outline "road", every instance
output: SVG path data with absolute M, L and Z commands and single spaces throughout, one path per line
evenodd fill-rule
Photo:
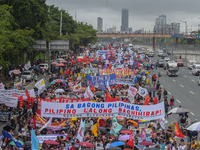
M 200 120 L 199 109 L 200 111 L 200 106 L 199 99 L 200 95 L 199 88 L 200 88 L 197 83 L 197 81 L 198 77 L 193 75 L 192 76 L 191 70 L 190 70 L 186 67 L 187 65 L 186 61 L 184 61 L 184 67 L 179 67 L 179 73 L 178 77 L 170 77 L 166 75 L 166 70 L 165 70 L 161 67 L 156 69 L 153 73 L 152 70 L 150 74 L 149 73 L 150 78 L 152 74 L 160 72 L 162 76 L 159 79 L 162 89 L 162 91 L 165 87 L 168 92 L 168 103 L 171 96 L 174 96 L 175 102 L 175 107 L 177 107 L 180 105 L 183 107 L 188 109 L 191 110 L 191 113 L 188 113 L 191 120 L 192 121 L 194 121 L 196 119 Z M 169 123 L 177 120 L 178 119 L 178 115 L 172 114 L 173 115 L 168 115 L 170 116 L 166 119 L 170 122 Z M 157 61 L 158 57 L 156 53 L 155 55 L 152 59 L 152 61 Z M 175 60 L 177 59 L 172 56 L 171 55 L 171 60 Z M 162 99 L 163 101 L 163 96 Z

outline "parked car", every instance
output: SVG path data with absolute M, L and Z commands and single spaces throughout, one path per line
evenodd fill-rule
M 164 60 L 166 61 L 170 61 L 170 58 L 169 57 L 165 57 Z
M 183 66 L 184 66 L 183 63 L 184 62 L 180 59 L 177 59 L 176 62 L 177 62 L 177 66 L 180 66 L 178 67 Z
M 22 75 L 22 79 L 24 80 L 25 79 L 27 81 L 32 81 L 34 78 L 34 73 L 31 71 L 24 71 Z
M 162 57 L 164 58 L 169 56 L 168 55 L 167 53 L 163 53 Z
M 193 64 L 197 63 L 196 62 L 195 60 L 188 60 L 188 61 L 187 65 L 188 69 L 192 69 Z
M 199 75 L 200 71 L 200 64 L 194 64 L 192 68 L 192 74 L 195 75 Z

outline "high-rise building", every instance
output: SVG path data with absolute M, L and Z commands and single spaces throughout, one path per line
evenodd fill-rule
M 98 32 L 102 32 L 103 28 L 103 18 L 99 17 L 97 19 L 97 28 Z
M 176 23 L 174 22 L 170 24 L 167 24 L 166 21 L 166 15 L 161 15 L 157 18 L 156 19 L 155 25 L 154 27 L 154 31 L 155 33 L 170 34 L 174 31 L 174 33 L 179 33 L 180 31 L 180 23 Z
M 128 26 L 129 28 L 129 16 L 128 9 L 122 9 L 122 20 L 121 31 L 129 31 Z

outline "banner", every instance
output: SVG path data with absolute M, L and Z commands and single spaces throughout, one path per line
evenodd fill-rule
M 109 85 L 111 85 L 115 84 L 116 80 L 116 78 L 115 74 L 111 74 L 109 75 L 95 76 L 93 76 L 87 75 L 86 79 L 87 77 L 87 86 L 90 86 L 90 80 L 94 86 L 96 86 L 100 87 L 100 85 L 102 86 L 106 86 L 108 81 Z
M 111 51 L 107 50 L 97 50 L 96 52 L 98 55 L 109 54 L 113 53 L 114 55 L 116 52 L 116 50 L 109 50 Z
M 116 78 L 116 83 L 114 84 L 121 84 L 124 85 L 122 84 L 127 85 L 133 85 L 133 83 L 132 79 L 122 79 Z
M 72 103 L 81 102 L 85 102 L 90 101 L 90 98 L 78 99 L 73 99 L 61 97 L 60 98 L 54 99 L 46 99 L 38 98 L 37 111 L 38 114 L 41 115 L 41 101 L 43 101 L 53 103 Z
M 85 92 L 84 95 L 85 98 L 90 98 L 94 97 L 94 95 L 90 89 L 89 86 L 88 87 Z
M 65 138 L 66 138 L 64 134 L 50 134 L 48 135 L 41 135 L 37 136 L 37 138 L 40 144 L 42 145 L 44 141 L 49 140 L 57 141 L 56 140 L 58 136 L 60 136 L 58 137 L 63 136 Z
M 27 70 L 32 67 L 31 66 L 30 60 L 28 63 L 24 65 L 24 68 Z
M 6 106 L 11 107 L 17 107 L 18 99 L 17 97 L 9 97 L 3 94 L 1 94 L 0 97 L 0 104 L 3 104 L 3 102 Z
M 73 91 L 76 92 L 80 90 L 81 90 L 82 86 L 81 87 L 81 82 L 77 85 L 75 85 Z
M 133 98 L 137 93 L 137 89 L 131 86 L 129 86 L 129 91 L 128 89 L 129 92 L 132 96 Z
M 97 75 L 98 71 L 98 68 L 83 68 L 82 70 L 81 68 L 81 73 L 86 74 L 95 74 L 96 73 Z
M 165 118 L 161 118 L 160 117 L 159 122 L 163 130 L 165 130 L 166 125 L 168 122 Z
M 116 76 L 128 75 L 131 75 L 131 69 L 119 68 L 115 68 L 117 69 L 102 69 L 102 74 L 105 75 L 114 74 L 115 72 Z
M 6 90 L 0 89 L 0 95 L 3 94 L 10 97 L 13 97 L 13 95 L 24 96 L 22 97 L 26 99 L 27 98 L 26 94 L 24 90 L 19 90 L 15 89 L 11 90 Z
M 1 81 L 0 85 L 0 89 L 5 90 L 3 83 Z
M 42 101 L 41 110 L 41 116 L 44 117 L 67 118 L 80 117 L 78 118 L 85 117 L 98 117 L 99 115 L 103 117 L 110 117 L 114 116 L 112 115 L 125 117 L 136 120 L 154 120 L 158 119 L 163 118 L 165 117 L 165 113 L 164 102 L 154 105 L 136 105 L 128 103 L 122 102 L 106 102 L 102 103 L 94 102 L 88 102 L 82 103 L 84 102 L 76 103 L 64 103 L 66 104 L 60 103 L 51 103 Z

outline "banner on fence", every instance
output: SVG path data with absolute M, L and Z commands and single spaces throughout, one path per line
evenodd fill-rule
M 112 117 L 113 115 L 126 117 L 137 120 L 143 119 L 141 120 L 152 120 L 159 119 L 165 117 L 165 115 L 164 102 L 154 105 L 136 105 L 128 103 L 122 102 L 108 102 L 100 103 L 92 102 L 88 102 L 82 103 L 84 102 L 76 103 L 64 103 L 66 104 L 60 103 L 51 103 L 42 101 L 41 104 L 41 116 L 44 117 L 66 118 L 81 117 L 97 117 L 100 115 L 106 117 Z
M 17 107 L 18 99 L 17 97 L 10 97 L 3 94 L 1 94 L 0 97 L 0 104 L 4 104 L 9 107 Z
M 90 86 L 90 81 L 91 81 L 93 85 L 98 87 L 102 86 L 106 86 L 108 81 L 109 85 L 111 85 L 115 84 L 116 80 L 116 78 L 115 74 L 111 74 L 109 75 L 94 76 L 87 75 L 86 79 L 87 77 L 87 85 Z

